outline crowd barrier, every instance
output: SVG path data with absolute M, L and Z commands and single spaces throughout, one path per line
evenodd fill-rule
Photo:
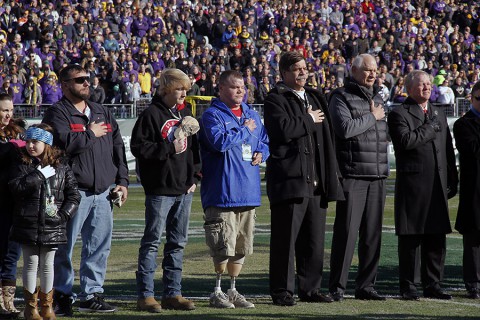
M 116 119 L 135 119 L 143 110 L 147 108 L 150 103 L 151 99 L 141 99 L 132 103 L 116 104 L 110 104 L 104 103 L 103 105 L 110 108 Z M 41 119 L 46 109 L 52 105 L 49 104 L 43 104 L 39 106 L 33 106 L 25 104 L 15 104 L 15 117 L 27 119 Z M 442 107 L 448 117 L 462 117 L 470 108 L 471 103 L 469 99 L 461 98 L 457 98 L 455 104 L 433 104 Z M 200 117 L 209 106 L 209 103 L 204 102 L 200 103 L 196 102 L 193 112 L 196 117 Z M 264 111 L 263 104 L 252 104 L 251 107 L 258 112 L 261 118 L 263 118 Z M 386 114 L 396 106 L 401 105 L 398 103 L 386 103 Z
M 130 145 L 131 133 L 136 122 L 136 118 L 150 103 L 150 99 L 143 99 L 130 104 L 103 104 L 110 108 L 116 117 L 125 146 L 127 160 L 129 169 L 133 172 L 135 169 L 135 159 L 130 150 Z M 15 116 L 27 119 L 28 125 L 40 122 L 45 110 L 51 105 L 43 105 L 36 107 L 25 105 L 15 105 Z M 457 99 L 455 104 L 451 105 L 440 105 L 447 115 L 449 126 L 452 127 L 457 117 L 461 116 L 470 109 L 470 101 L 467 99 Z M 201 116 L 205 110 L 209 107 L 209 103 L 197 103 L 193 108 L 194 114 L 197 118 Z M 395 169 L 395 159 L 393 145 L 389 142 L 388 153 L 390 168 Z M 264 112 L 263 104 L 252 104 L 252 108 L 256 110 L 263 119 Z M 399 104 L 387 104 L 386 109 L 387 116 L 389 111 Z M 459 157 L 456 151 L 455 151 L 457 158 Z

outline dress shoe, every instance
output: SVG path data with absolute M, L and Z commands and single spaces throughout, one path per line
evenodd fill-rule
M 467 291 L 467 298 L 472 299 L 480 299 L 480 289 L 478 288 L 474 288 L 472 289 Z
M 427 298 L 437 299 L 444 300 L 448 300 L 452 299 L 452 295 L 448 294 L 441 289 L 439 288 L 431 288 L 433 287 L 424 289 L 424 297 Z
M 285 306 L 292 306 L 296 305 L 296 302 L 293 296 L 288 292 L 281 292 L 283 293 L 273 294 L 272 295 L 272 300 L 274 305 Z
M 413 291 L 409 291 L 401 294 L 401 297 L 403 300 L 418 301 L 420 300 L 420 297 L 417 292 Z
M 382 296 L 381 296 L 374 290 L 367 291 L 365 290 L 359 290 L 355 292 L 355 299 L 363 300 L 367 300 L 382 301 L 386 300 L 386 298 Z
M 316 290 L 309 296 L 301 296 L 299 295 L 300 300 L 304 302 L 316 302 L 329 303 L 334 302 L 334 300 L 330 294 L 324 294 L 319 292 L 321 291 L 317 290 Z
M 343 301 L 344 299 L 344 293 L 339 291 L 333 293 L 331 293 L 331 297 L 332 297 L 334 301 L 339 302 Z

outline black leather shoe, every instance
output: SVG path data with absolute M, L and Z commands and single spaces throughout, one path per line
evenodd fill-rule
M 343 301 L 344 299 L 344 293 L 342 292 L 336 291 L 338 292 L 331 293 L 331 297 L 332 297 L 334 301 L 339 302 Z
M 452 298 L 452 296 L 441 289 L 439 288 L 427 288 L 425 289 L 424 290 L 424 297 L 427 298 L 437 299 L 444 300 L 451 300 Z
M 374 290 L 369 291 L 363 290 L 359 290 L 355 292 L 355 299 L 364 300 L 384 301 L 386 300 L 386 298 L 382 296 L 381 296 Z
M 478 288 L 473 288 L 475 289 L 468 290 L 467 293 L 467 298 L 472 299 L 480 299 L 480 289 Z
M 272 300 L 274 305 L 285 306 L 292 306 L 296 305 L 296 302 L 294 298 L 290 293 L 286 292 L 281 292 L 283 293 L 273 294 L 272 296 Z
M 334 300 L 330 294 L 323 294 L 318 290 L 316 291 L 315 291 L 309 296 L 299 296 L 300 300 L 300 301 L 307 302 L 312 302 L 329 303 L 334 302 Z
M 420 297 L 417 292 L 408 291 L 410 292 L 405 292 L 401 294 L 403 300 L 418 301 L 420 300 Z

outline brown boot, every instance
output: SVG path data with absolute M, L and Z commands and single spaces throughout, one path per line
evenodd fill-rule
M 16 287 L 15 285 L 11 286 L 7 286 L 3 285 L 2 288 L 3 301 L 5 310 L 6 310 L 13 314 L 17 314 L 21 312 L 19 310 L 15 308 L 14 303 L 14 299 L 15 295 Z
M 1 289 L 0 291 L 0 315 L 5 315 L 10 313 L 6 310 L 4 303 L 3 295 L 3 291 Z
M 42 316 L 44 320 L 56 320 L 56 317 L 52 306 L 53 302 L 53 295 L 54 291 L 53 289 L 48 293 L 44 293 L 41 291 L 39 292 L 40 306 L 40 312 L 41 318 Z
M 153 296 L 148 297 L 144 298 L 139 298 L 137 301 L 137 310 L 142 311 L 147 311 L 153 313 L 160 313 L 162 310 L 161 305 L 157 302 Z
M 171 310 L 169 309 L 178 310 L 194 310 L 195 306 L 193 302 L 187 299 L 180 295 L 177 295 L 177 296 L 165 298 L 162 299 L 161 306 L 164 309 Z
M 43 320 L 38 311 L 37 307 L 37 303 L 38 289 L 33 293 L 30 293 L 28 290 L 24 289 L 24 297 L 25 305 L 24 316 L 26 320 Z

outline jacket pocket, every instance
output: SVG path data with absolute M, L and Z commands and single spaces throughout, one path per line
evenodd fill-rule
M 414 163 L 400 164 L 400 166 L 397 162 L 396 168 L 397 172 L 408 173 L 418 173 L 423 172 L 423 165 L 420 163 Z
M 204 224 L 205 236 L 207 245 L 210 249 L 210 253 L 212 257 L 217 255 L 224 254 L 227 252 L 227 246 L 226 239 L 224 231 L 226 228 L 225 222 L 218 222 L 220 223 Z
M 302 161 L 300 152 L 298 147 L 282 146 L 273 151 L 271 150 L 269 165 L 267 169 L 268 174 L 274 175 L 274 180 L 282 180 L 286 178 L 293 178 L 302 176 L 303 172 L 302 167 Z

